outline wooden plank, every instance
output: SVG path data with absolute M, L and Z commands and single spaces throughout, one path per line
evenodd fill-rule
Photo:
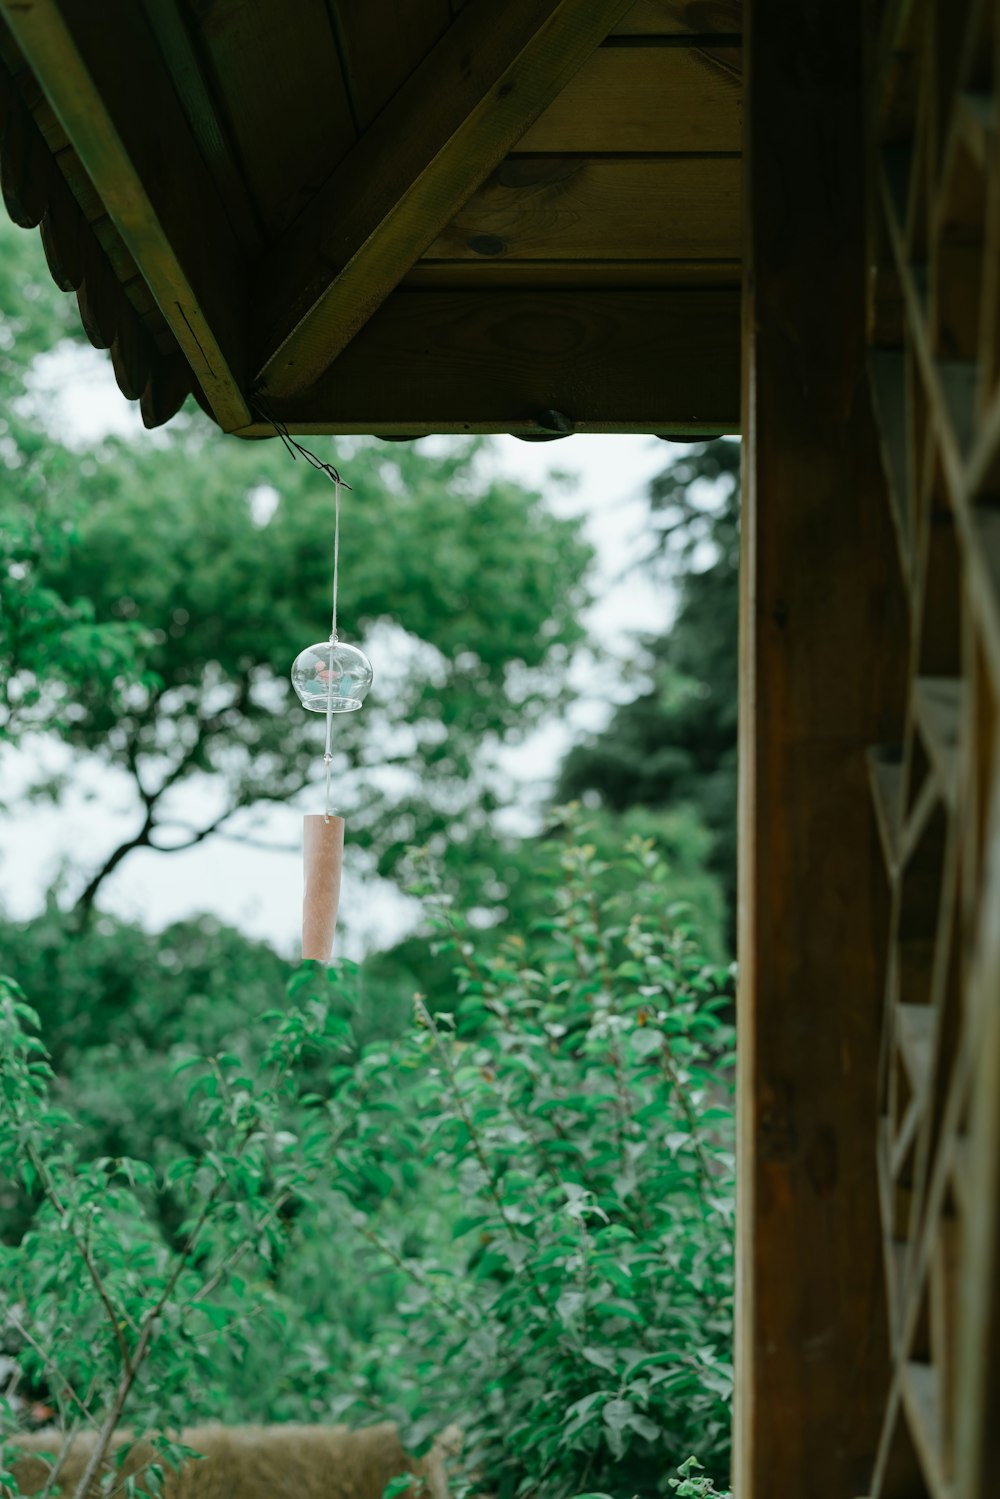
M 972 443 L 977 427 L 975 415 L 977 376 L 976 366 L 973 360 L 939 360 L 938 365 L 938 375 L 939 387 L 947 407 L 956 443 L 961 452 L 967 452 Z
M 925 1099 L 929 1088 L 934 1057 L 934 1048 L 936 1017 L 933 1008 L 929 1005 L 898 1003 L 895 1010 L 898 1042 L 914 1094 Z
M 511 156 L 461 210 L 424 253 L 429 259 L 587 259 L 591 260 L 738 259 L 741 251 L 741 162 L 739 158 L 713 159 L 682 158 L 638 160 Z
M 943 1463 L 943 1440 L 940 1405 L 940 1377 L 936 1368 L 931 1365 L 910 1361 L 903 1368 L 902 1389 L 907 1418 L 926 1481 L 933 1499 L 952 1499 L 951 1490 L 946 1478 Z
M 915 1450 L 903 1407 L 900 1381 L 897 1377 L 892 1384 L 886 1406 L 885 1418 L 871 1481 L 872 1499 L 914 1499 L 918 1495 L 923 1499 L 925 1493 L 919 1460 Z
M 708 260 L 633 260 L 629 261 L 498 259 L 440 260 L 421 258 L 400 282 L 401 288 L 476 289 L 529 289 L 533 290 L 634 289 L 653 287 L 739 287 L 741 274 L 740 259 Z
M 962 1215 L 966 1215 L 971 1205 L 969 1178 L 969 1162 L 970 1156 L 968 1138 L 965 1134 L 954 1137 L 952 1145 L 952 1159 L 951 1180 L 952 1188 Z
M 341 71 L 335 38 L 324 6 L 307 0 L 215 0 L 195 7 L 202 43 L 229 122 L 244 175 L 267 236 L 272 239 L 296 217 L 357 139 Z
M 733 431 L 739 422 L 739 292 L 723 289 L 637 292 L 399 292 L 390 297 L 315 387 L 275 407 L 299 431 L 416 434 L 428 432 L 536 432 L 546 430 L 539 416 L 555 410 L 575 431 Z
M 903 292 L 910 343 L 916 353 L 925 390 L 930 397 L 942 470 L 962 550 L 966 584 L 973 602 L 994 681 L 1000 683 L 1000 512 L 981 504 L 973 508 L 970 500 L 995 495 L 1000 489 L 1000 393 L 978 424 L 971 457 L 965 463 L 952 413 L 957 408 L 967 407 L 971 382 L 967 374 L 952 372 L 950 396 L 946 394 L 942 368 L 935 358 L 925 318 L 925 300 L 909 262 L 891 187 L 882 171 L 880 186 L 885 225 L 892 248 L 898 281 Z
M 932 1361 L 940 1373 L 942 1432 L 942 1459 L 945 1470 L 950 1474 L 954 1472 L 955 1340 L 958 1284 L 961 1271 L 961 1247 L 959 1225 L 953 1217 L 939 1220 L 938 1234 L 929 1269 L 929 1318 Z
M 545 154 L 619 152 L 740 152 L 742 148 L 742 51 L 739 45 L 705 44 L 689 47 L 599 48 L 524 135 L 517 149 Z
M 743 0 L 702 0 L 638 0 L 614 28 L 612 35 L 629 36 L 674 36 L 686 33 L 700 34 L 717 33 L 736 35 L 742 31 L 743 13 Z
M 912 1190 L 913 1161 L 920 1119 L 920 1102 L 918 1098 L 911 1097 L 899 1123 L 892 1149 L 891 1169 L 894 1177 L 900 1179 Z
M 979 167 L 983 169 L 991 163 L 998 134 L 998 111 L 997 96 L 991 93 L 966 90 L 959 95 L 956 107 L 955 122 L 961 137 Z
M 994 756 L 991 778 L 987 865 L 979 892 L 979 925 L 975 971 L 964 998 L 975 1050 L 972 1066 L 972 1092 L 963 1163 L 968 1205 L 963 1224 L 963 1262 L 960 1280 L 955 1412 L 955 1456 L 957 1499 L 988 1499 L 995 1494 L 1000 1463 L 1000 1240 L 1000 954 L 1000 872 L 996 863 L 1000 844 L 1000 766 Z
M 876 746 L 868 750 L 868 769 L 875 816 L 887 870 L 892 878 L 899 867 L 903 813 L 903 772 L 899 746 Z
M 869 371 L 875 405 L 881 451 L 886 472 L 887 488 L 904 577 L 911 575 L 913 547 L 908 508 L 908 456 L 906 431 L 905 359 L 903 354 L 887 350 L 873 350 L 869 356 Z
M 359 135 L 365 130 L 441 37 L 452 21 L 448 0 L 366 0 L 362 6 L 355 0 L 332 0 L 330 10 L 348 94 Z
M 866 1488 L 878 1439 L 888 1365 L 876 1159 L 879 1040 L 888 921 L 887 898 L 869 802 L 865 746 L 899 739 L 908 629 L 871 408 L 864 395 L 865 155 L 862 114 L 863 13 L 830 0 L 790 8 L 786 0 L 755 0 L 748 13 L 744 322 L 744 567 L 741 662 L 738 1140 L 735 1492 L 743 1499 L 781 1495 L 841 1499 Z
M 941 677 L 918 677 L 914 685 L 914 712 L 938 779 L 942 794 L 951 806 L 955 804 L 958 786 L 959 737 L 962 711 L 963 685 L 961 678 Z
M 446 224 L 511 149 L 527 127 L 566 84 L 627 7 L 628 0 L 512 0 L 499 7 L 494 0 L 470 0 L 420 68 L 409 79 L 293 227 L 265 259 L 259 278 L 258 379 L 272 399 L 305 390 L 342 350 Z
M 249 192 L 224 121 L 220 117 L 209 79 L 178 0 L 141 0 L 142 6 L 167 65 L 173 83 L 199 148 L 215 183 L 233 231 L 246 255 L 255 256 L 262 248 L 261 227 L 250 201 Z
M 980 504 L 972 510 L 965 538 L 966 545 L 965 558 L 970 574 L 969 584 L 994 688 L 1000 683 L 1000 510 Z
M 890 1120 L 883 1115 L 878 1122 L 875 1149 L 875 1159 L 879 1210 L 882 1238 L 882 1256 L 887 1318 L 891 1337 L 897 1339 L 902 1324 L 907 1282 L 909 1242 L 896 1231 L 901 1220 L 905 1231 L 905 1204 L 901 1205 L 893 1167 Z
M 0 0 L 2 13 L 102 199 L 108 214 L 149 286 L 221 425 L 227 429 L 244 425 L 249 415 L 240 390 L 243 365 L 241 295 L 245 265 L 144 18 L 127 0 L 107 0 L 98 9 L 80 0 Z M 163 140 L 170 140 L 169 160 L 164 159 Z M 120 66 L 121 51 L 128 53 L 129 67 Z M 108 34 L 115 34 L 116 48 L 107 47 Z

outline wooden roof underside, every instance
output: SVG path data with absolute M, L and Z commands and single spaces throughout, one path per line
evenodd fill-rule
M 191 390 L 225 430 L 251 437 L 269 431 L 260 412 L 273 412 L 297 431 L 413 435 L 435 431 L 510 431 L 529 438 L 573 431 L 732 431 L 738 423 L 741 128 L 740 0 L 282 0 L 0 0 L 0 184 L 12 219 L 40 229 L 53 279 L 77 294 L 83 326 L 96 347 L 109 348 L 119 385 L 152 427 L 170 419 Z

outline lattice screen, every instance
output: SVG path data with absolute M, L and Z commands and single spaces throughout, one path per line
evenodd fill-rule
M 1000 1495 L 1000 811 L 997 715 L 1000 698 L 1000 161 L 999 157 L 1000 7 L 994 0 L 903 0 L 883 7 L 870 63 L 872 164 L 869 305 L 872 380 L 890 500 L 910 611 L 908 712 L 897 745 L 871 749 L 871 781 L 891 894 L 892 916 L 881 1068 L 883 1100 L 878 1152 L 890 1323 L 891 1377 L 870 1499 L 984 1499 Z

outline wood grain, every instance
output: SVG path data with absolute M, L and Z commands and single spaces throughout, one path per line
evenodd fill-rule
M 896 360 L 886 458 L 912 538 L 913 565 L 908 576 L 914 640 L 906 757 L 912 836 L 904 853 L 887 987 L 928 1002 L 918 1013 L 929 1034 L 917 1052 L 903 1030 L 888 1084 L 899 1095 L 916 1072 L 926 1077 L 912 1166 L 913 1210 L 906 1227 L 910 1273 L 901 1326 L 891 1348 L 895 1366 L 888 1408 L 901 1390 L 912 1446 L 907 1490 L 943 1499 L 986 1499 L 994 1493 L 1000 1454 L 1000 1066 L 1000 928 L 996 870 L 1000 841 L 1000 766 L 995 752 L 1000 653 L 995 478 L 984 459 L 992 440 L 987 392 L 996 364 L 1000 332 L 988 307 L 1000 243 L 1000 162 L 996 158 L 995 17 L 987 3 L 976 3 L 947 16 L 927 0 L 887 6 L 867 110 L 881 137 L 872 142 L 874 234 L 884 265 L 871 281 L 870 328 L 890 331 L 881 361 Z M 872 1499 L 900 1499 L 888 1466 L 875 1466 Z M 934 808 L 917 832 L 918 815 L 931 802 Z
M 656 260 L 738 259 L 741 252 L 741 213 L 742 166 L 739 158 L 702 160 L 686 158 L 621 160 L 510 156 L 426 250 L 424 259 L 555 259 Z
M 266 258 L 258 278 L 258 378 L 273 398 L 306 389 L 338 354 L 542 110 L 565 85 L 627 7 L 627 0 L 515 0 L 499 7 L 492 0 L 470 0 L 434 50 L 398 93 L 295 225 Z
M 211 76 L 238 153 L 241 167 L 267 238 L 271 241 L 298 215 L 357 139 L 333 32 L 323 4 L 302 0 L 190 0 Z
M 907 637 L 893 532 L 878 460 L 864 356 L 864 149 L 858 100 L 862 81 L 861 14 L 827 0 L 791 11 L 782 0 L 754 0 L 747 33 L 747 199 L 744 298 L 744 567 L 741 718 L 740 883 L 737 1391 L 734 1491 L 744 1499 L 781 1495 L 844 1499 L 867 1493 L 879 1435 L 888 1356 L 876 1158 L 879 1027 L 888 926 L 887 891 L 867 783 L 865 747 L 900 739 Z
M 81 0 L 2 0 L 3 15 L 100 196 L 107 214 L 154 294 L 169 325 L 224 428 L 244 425 L 248 414 L 240 390 L 243 361 L 243 259 L 161 61 L 155 41 L 141 13 L 123 0 L 108 0 L 98 10 Z M 95 325 L 108 344 L 114 336 L 110 303 L 102 298 L 96 282 L 85 292 Z M 121 68 L 118 48 L 128 51 L 129 68 Z M 114 32 L 117 48 L 107 47 L 107 36 Z
M 681 290 L 629 292 L 397 292 L 387 300 L 317 384 L 276 407 L 297 430 L 411 435 L 432 432 L 541 432 L 543 414 L 557 411 L 575 431 L 731 431 L 737 426 L 739 398 L 739 295 L 736 290 Z
M 254 256 L 262 249 L 261 228 L 219 101 L 213 94 L 212 81 L 202 54 L 196 43 L 196 32 L 189 13 L 179 0 L 141 0 L 144 12 L 154 33 L 176 91 L 201 153 L 216 185 L 227 216 L 241 247 L 247 255 Z
M 741 275 L 740 258 L 713 260 L 600 260 L 518 259 L 477 257 L 459 260 L 420 259 L 400 282 L 401 288 L 476 289 L 596 290 L 660 287 L 702 287 L 723 286 L 739 288 Z
M 355 0 L 333 0 L 330 7 L 346 85 L 359 134 L 366 129 L 439 40 L 452 21 L 448 0 L 365 0 L 362 5 Z
M 722 44 L 684 47 L 599 48 L 522 138 L 517 150 L 553 154 L 561 152 L 740 152 L 742 143 L 742 47 Z

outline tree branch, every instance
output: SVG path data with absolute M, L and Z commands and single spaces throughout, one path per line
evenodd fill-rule
M 74 911 L 80 919 L 80 924 L 85 925 L 90 916 L 96 896 L 101 886 L 127 855 L 136 848 L 150 845 L 152 832 L 156 825 L 152 806 L 147 804 L 146 815 L 142 827 L 136 835 L 119 846 L 112 852 L 89 882 L 75 904 Z
M 70 1221 L 68 1227 L 106 1314 L 116 1340 L 124 1367 L 129 1369 L 131 1360 L 119 1319 L 90 1250 L 85 1233 L 80 1235 Z M 66 1209 L 56 1189 L 46 1165 L 30 1141 L 26 1145 L 26 1154 L 51 1205 L 62 1220 L 66 1221 Z

